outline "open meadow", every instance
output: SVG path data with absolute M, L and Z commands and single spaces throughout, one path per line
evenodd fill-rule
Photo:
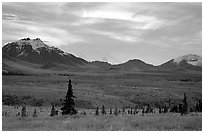
M 144 117 L 141 112 L 134 115 L 132 114 L 119 114 L 116 116 L 108 113 L 110 108 L 115 109 L 115 108 L 122 109 L 123 107 L 127 110 L 136 106 L 139 109 L 148 104 L 154 108 L 162 107 L 169 104 L 169 99 L 171 100 L 170 105 L 173 106 L 182 103 L 183 95 L 186 92 L 189 109 L 195 107 L 196 103 L 202 96 L 202 81 L 201 75 L 187 75 L 151 73 L 145 73 L 143 74 L 122 74 L 118 75 L 114 74 L 84 74 L 54 75 L 7 76 L 2 76 L 3 84 L 2 88 L 3 98 L 3 113 L 7 112 L 8 116 L 3 116 L 2 126 L 3 130 L 202 130 L 202 117 L 201 113 L 192 113 L 182 116 L 178 113 L 163 113 L 159 114 L 158 112 L 144 114 Z M 78 114 L 71 116 L 63 116 L 59 115 L 52 117 L 48 116 L 50 115 L 51 105 L 55 105 L 59 111 L 67 91 L 68 79 L 72 79 L 72 85 L 75 97 L 75 106 L 78 111 Z M 103 115 L 96 116 L 94 115 L 96 107 L 99 107 L 100 111 L 103 104 L 105 107 L 108 115 L 102 116 Z M 26 105 L 28 112 L 28 117 L 16 116 L 17 112 L 20 112 L 22 105 Z M 31 117 L 35 108 L 37 111 L 37 117 Z M 82 111 L 86 111 L 86 115 L 81 114 Z
M 36 130 L 41 131 L 45 130 L 47 131 L 64 130 L 85 131 L 89 130 L 94 131 L 133 131 L 133 130 L 138 131 L 149 131 L 158 130 L 162 131 L 166 130 L 171 131 L 175 131 L 198 130 L 198 131 L 202 130 L 202 117 L 201 113 L 193 113 L 183 116 L 177 113 L 153 114 L 150 113 L 143 116 L 139 113 L 135 115 L 128 114 L 110 115 L 111 114 L 103 115 L 97 115 L 99 116 L 94 115 L 94 110 L 84 110 L 89 113 L 85 115 L 79 113 L 72 116 L 68 115 L 64 116 L 59 115 L 52 117 L 49 116 L 50 112 L 50 108 L 41 108 L 37 107 L 38 113 L 38 117 L 32 117 L 32 114 L 28 114 L 28 117 L 15 116 L 14 110 L 21 110 L 19 109 L 14 109 L 14 107 L 3 106 L 3 110 L 10 110 L 10 116 L 3 116 L 3 120 L 2 127 L 4 131 L 15 131 L 22 130 L 27 131 Z M 28 107 L 28 112 L 33 112 L 34 107 Z

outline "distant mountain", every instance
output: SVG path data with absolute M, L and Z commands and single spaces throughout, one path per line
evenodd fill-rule
M 180 71 L 192 70 L 201 71 L 202 69 L 202 57 L 198 56 L 199 55 L 187 54 L 189 55 L 180 56 L 176 58 L 172 59 L 165 63 L 157 67 L 164 70 L 182 70 Z
M 117 69 L 116 68 L 124 70 L 128 70 L 126 71 L 130 70 L 145 71 L 152 71 L 156 70 L 156 67 L 150 64 L 148 64 L 138 59 L 132 59 L 134 60 L 130 60 L 126 62 L 121 64 L 116 65 L 115 64 L 113 68 Z
M 101 61 L 91 61 L 93 62 L 89 62 L 89 64 L 102 67 L 110 67 L 112 65 L 110 63 Z
M 9 56 L 13 58 L 37 64 L 41 64 L 49 67 L 49 65 L 56 64 L 56 63 L 69 65 L 70 66 L 76 66 L 85 64 L 87 61 L 81 58 L 79 58 L 71 54 L 65 52 L 55 47 L 51 47 L 47 45 L 42 41 L 38 38 L 34 39 L 27 38 L 14 42 L 6 44 L 8 45 L 3 46 L 2 50 L 3 54 L 3 59 L 5 56 L 5 58 Z
M 2 51 L 2 71 L 5 73 L 16 73 L 20 74 L 25 72 L 28 73 L 36 73 L 40 72 L 43 73 L 47 73 L 59 71 L 68 71 L 66 70 L 77 72 L 99 72 L 103 73 L 110 72 L 166 72 L 172 71 L 177 72 L 202 71 L 202 57 L 195 55 L 191 54 L 174 58 L 163 64 L 158 66 L 154 66 L 146 63 L 138 59 L 133 59 L 121 64 L 113 65 L 107 62 L 95 61 L 89 62 L 81 58 L 75 56 L 69 53 L 65 52 L 60 49 L 55 47 L 51 47 L 47 45 L 42 41 L 38 38 L 35 39 L 25 38 L 23 39 L 9 43 L 3 46 Z
M 179 64 L 183 61 L 187 61 L 185 62 L 187 63 L 194 66 L 198 66 L 202 67 L 202 57 L 201 57 L 197 55 L 190 54 L 182 56 L 181 56 L 174 59 L 172 60 L 176 63 Z

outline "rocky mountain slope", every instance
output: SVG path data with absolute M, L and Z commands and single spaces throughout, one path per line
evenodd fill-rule
M 38 38 L 34 39 L 26 38 L 15 42 L 9 43 L 7 45 L 3 46 L 2 50 L 3 54 L 3 58 L 5 58 L 9 56 L 14 58 L 29 62 L 37 64 L 47 65 L 58 64 L 65 64 L 71 66 L 76 66 L 85 64 L 87 61 L 81 58 L 79 58 L 71 54 L 65 52 L 55 47 L 51 47 L 47 45 L 42 41 Z
M 185 71 L 188 70 L 192 70 L 201 71 L 202 69 L 202 57 L 198 56 L 199 55 L 187 54 L 189 55 L 180 56 L 176 58 L 170 60 L 163 64 L 157 67 L 161 68 L 159 69 L 172 70 L 181 70 Z
M 2 55 L 3 59 L 2 60 L 3 72 L 12 70 L 19 71 L 25 71 L 20 68 L 24 68 L 26 66 L 27 71 L 33 70 L 36 68 L 44 69 L 42 70 L 45 71 L 45 69 L 50 69 L 54 67 L 56 71 L 67 70 L 70 68 L 76 69 L 73 71 L 83 71 L 85 70 L 97 72 L 97 70 L 101 72 L 119 72 L 121 71 L 128 72 L 149 71 L 147 72 L 170 71 L 187 71 L 191 70 L 196 71 L 202 71 L 202 57 L 195 55 L 191 54 L 178 57 L 170 60 L 163 64 L 158 66 L 154 66 L 146 63 L 138 59 L 133 59 L 121 64 L 113 65 L 107 62 L 95 61 L 89 62 L 81 58 L 75 56 L 69 53 L 65 52 L 58 48 L 51 46 L 53 47 L 47 45 L 42 41 L 38 38 L 35 39 L 25 38 L 14 42 L 9 43 L 3 46 L 2 51 Z

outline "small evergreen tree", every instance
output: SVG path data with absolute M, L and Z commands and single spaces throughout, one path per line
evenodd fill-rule
M 56 113 L 54 105 L 52 105 L 51 112 L 50 116 L 55 116 Z
M 105 107 L 103 104 L 101 113 L 104 115 L 106 114 Z
M 131 107 L 130 114 L 133 114 L 133 109 Z
M 187 100 L 186 93 L 184 93 L 183 105 L 182 109 L 183 107 L 181 114 L 181 115 L 186 114 L 187 114 L 188 108 Z
M 33 115 L 33 117 L 37 117 L 37 112 L 35 108 Z
M 164 109 L 164 113 L 167 113 L 168 112 L 168 108 L 165 104 Z
M 162 113 L 162 110 L 160 106 L 159 109 L 159 113 Z
M 197 102 L 195 107 L 195 111 L 198 112 L 199 112 L 199 103 Z
M 122 111 L 124 115 L 125 113 L 125 108 L 123 106 L 123 111 Z
M 142 109 L 142 116 L 144 116 L 145 110 L 144 106 Z
M 202 112 L 202 100 L 200 98 L 198 102 L 199 104 L 199 112 Z
M 99 115 L 99 110 L 97 106 L 96 110 L 95 115 Z
M 68 114 L 72 115 L 77 113 L 77 111 L 74 107 L 75 103 L 74 102 L 74 98 L 75 96 L 73 94 L 72 85 L 71 84 L 71 80 L 69 79 L 68 89 L 65 100 L 64 101 L 64 105 L 61 109 L 62 111 L 62 115 L 67 115 Z
M 130 110 L 128 108 L 128 114 L 130 114 Z
M 135 105 L 134 110 L 134 115 L 137 114 L 137 107 Z
M 171 107 L 171 101 L 170 98 L 168 102 L 169 106 L 168 108 L 170 109 Z
M 118 115 L 118 111 L 117 106 L 114 111 L 114 115 Z
M 153 109 L 148 103 L 147 106 L 145 113 L 152 113 L 153 111 Z
M 86 115 L 86 112 L 84 110 L 82 114 L 85 115 Z
M 179 111 L 178 105 L 175 105 L 171 107 L 170 112 L 173 112 L 178 113 Z
M 179 104 L 178 111 L 179 109 L 179 113 L 182 113 L 183 111 L 182 104 Z
M 26 108 L 26 106 L 23 106 L 21 111 L 21 115 L 22 117 L 27 116 L 26 111 L 27 113 Z
M 112 108 L 110 108 L 110 114 L 112 114 Z

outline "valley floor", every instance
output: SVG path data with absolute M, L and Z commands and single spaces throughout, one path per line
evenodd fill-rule
M 3 106 L 3 112 L 8 111 L 10 116 L 2 116 L 2 131 L 16 131 L 21 130 L 32 131 L 30 130 L 47 131 L 53 130 L 57 131 L 59 130 L 90 131 L 94 130 L 109 131 L 115 130 L 117 131 L 121 130 L 126 131 L 137 131 L 135 130 L 143 131 L 158 130 L 162 131 L 166 130 L 181 131 L 189 131 L 193 130 L 200 131 L 202 130 L 202 113 L 192 113 L 182 116 L 177 113 L 169 113 L 155 114 L 157 113 L 151 114 L 152 113 L 141 115 L 140 113 L 135 115 L 126 114 L 112 115 L 108 114 L 103 116 L 102 115 L 96 116 L 93 114 L 94 110 L 86 110 L 87 114 L 83 115 L 79 113 L 73 116 L 67 115 L 65 116 L 59 115 L 52 117 L 49 116 L 50 112 L 50 109 L 46 107 L 37 107 L 37 113 L 38 117 L 32 117 L 32 113 L 29 113 L 27 117 L 22 118 L 21 116 L 16 116 L 16 111 L 21 109 L 20 108 L 16 109 L 16 107 L 10 106 Z M 35 107 L 27 107 L 28 111 L 29 112 L 33 111 Z
M 3 131 L 18 130 L 78 130 L 82 131 L 97 130 L 107 131 L 114 130 L 160 130 L 175 130 L 179 131 L 198 130 L 202 130 L 202 113 L 191 113 L 185 116 L 181 116 L 179 113 L 151 114 L 145 114 L 143 117 L 141 113 L 135 115 L 123 114 L 116 115 L 95 116 L 94 112 L 97 106 L 100 110 L 103 104 L 107 110 L 116 108 L 120 109 L 125 108 L 134 108 L 135 106 L 139 109 L 148 104 L 152 107 L 159 108 L 157 107 L 169 105 L 169 99 L 171 107 L 182 103 L 183 95 L 186 92 L 189 109 L 195 109 L 195 106 L 199 99 L 202 99 L 202 75 L 183 74 L 166 74 L 144 73 L 142 74 L 125 74 L 117 75 L 89 74 L 59 75 L 44 75 L 38 76 L 34 75 L 22 76 L 3 76 L 2 79 L 2 114 L 2 127 Z M 64 116 L 58 115 L 53 117 L 49 117 L 52 103 L 57 107 L 61 107 L 67 91 L 67 85 L 70 78 L 72 81 L 73 89 L 75 97 L 75 107 L 80 111 L 86 111 L 86 115 L 77 114 L 73 116 Z M 22 105 L 26 105 L 28 112 L 28 117 L 23 118 L 15 115 L 21 110 Z M 31 117 L 36 108 L 38 117 Z M 8 111 L 8 115 L 3 114 Z

